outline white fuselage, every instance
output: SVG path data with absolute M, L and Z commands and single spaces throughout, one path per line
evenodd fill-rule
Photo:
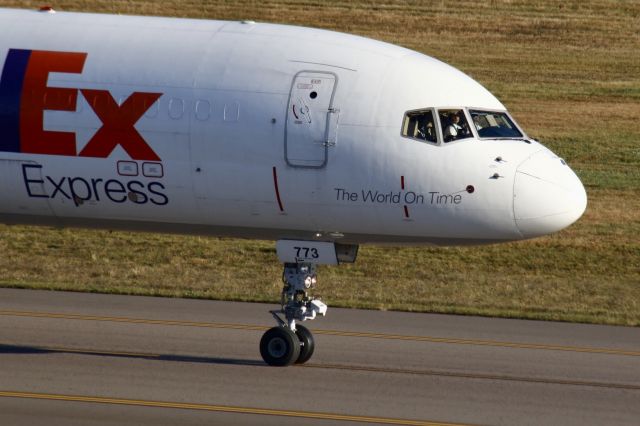
M 439 121 L 437 144 L 403 136 L 403 120 L 408 111 L 448 109 L 505 111 L 505 107 L 483 87 L 453 67 L 413 51 L 361 37 L 314 29 L 266 24 L 28 11 L 0 9 L 0 121 L 0 218 L 1 222 L 191 233 L 272 239 L 295 238 L 360 243 L 369 242 L 461 244 L 517 240 L 559 231 L 579 218 L 587 205 L 583 186 L 569 167 L 549 150 L 523 133 L 521 138 L 482 138 L 475 128 L 469 138 L 445 144 Z

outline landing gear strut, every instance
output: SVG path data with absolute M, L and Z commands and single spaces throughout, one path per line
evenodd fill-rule
M 309 292 L 315 287 L 317 280 L 314 263 L 285 263 L 283 275 L 283 288 L 281 296 L 281 310 L 270 312 L 279 325 L 268 330 L 263 336 L 260 343 L 260 350 L 262 357 L 267 364 L 275 366 L 286 366 L 295 363 L 302 364 L 309 360 L 313 354 L 315 347 L 313 336 L 307 328 L 296 324 L 297 321 L 314 320 L 318 315 L 325 316 L 328 307 L 318 299 L 313 297 Z

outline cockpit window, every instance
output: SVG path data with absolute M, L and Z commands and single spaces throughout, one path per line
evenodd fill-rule
M 468 138 L 472 138 L 473 136 L 463 110 L 461 109 L 448 109 L 446 110 L 439 110 L 439 116 L 442 129 L 443 138 L 445 143 Z
M 415 111 L 407 112 L 404 119 L 402 131 L 403 136 L 433 143 L 437 143 L 436 129 L 432 110 L 425 110 L 421 111 Z
M 506 113 L 502 112 L 483 111 L 475 110 L 469 110 L 470 114 L 474 123 L 476 129 L 480 138 L 522 138 L 523 136 L 516 126 Z

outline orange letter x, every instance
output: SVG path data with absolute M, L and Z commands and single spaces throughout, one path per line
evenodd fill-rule
M 134 127 L 137 122 L 142 116 L 162 95 L 158 93 L 146 93 L 136 92 L 132 94 L 119 106 L 108 91 L 81 89 L 81 92 L 103 124 L 93 137 L 79 154 L 79 156 L 105 158 L 119 145 L 127 152 L 132 159 L 139 160 L 160 161 L 160 159 Z

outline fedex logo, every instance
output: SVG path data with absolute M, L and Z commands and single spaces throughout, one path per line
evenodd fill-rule
M 0 151 L 39 154 L 104 158 L 108 157 L 117 146 L 121 146 L 133 160 L 161 161 L 158 156 L 134 127 L 143 115 L 163 94 L 134 92 L 120 105 L 107 90 L 77 89 L 48 87 L 47 83 L 50 72 L 81 74 L 88 54 L 81 53 L 10 49 L 7 55 L 0 81 Z M 75 133 L 43 130 L 44 110 L 63 111 L 76 111 L 79 91 L 103 124 L 100 128 L 80 152 L 77 152 Z

